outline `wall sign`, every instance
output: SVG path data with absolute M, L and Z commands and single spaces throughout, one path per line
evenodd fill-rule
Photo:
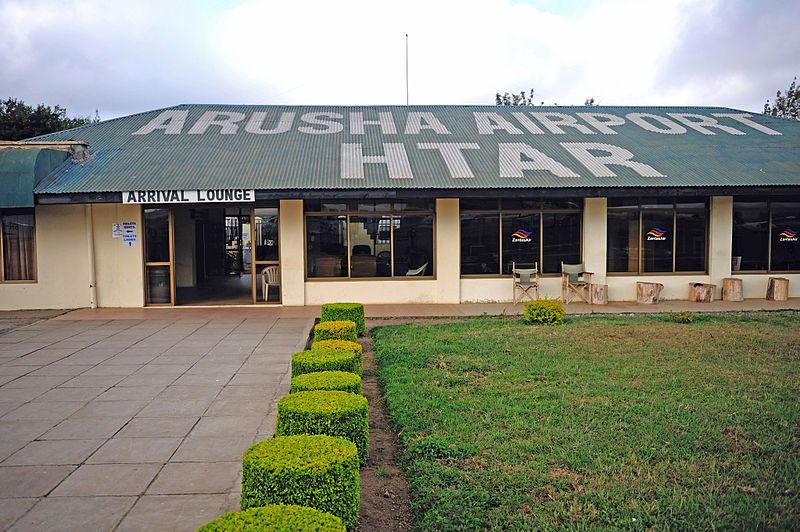
M 129 247 L 133 247 L 138 239 L 137 224 L 134 220 L 112 224 L 112 238 L 119 238 Z
M 220 203 L 255 202 L 255 191 L 251 189 L 219 189 L 217 190 L 158 190 L 134 191 L 122 192 L 122 202 L 128 204 L 161 204 L 184 203 Z

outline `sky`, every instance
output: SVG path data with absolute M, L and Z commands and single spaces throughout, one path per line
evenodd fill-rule
M 406 103 L 406 33 L 408 37 L 408 89 L 410 104 L 493 104 L 495 92 L 535 91 L 535 100 L 550 105 L 580 105 L 590 96 L 600 105 L 714 105 L 757 112 L 800 73 L 800 0 L 400 0 L 317 0 L 291 1 L 255 0 L 0 0 L 0 98 L 14 97 L 30 104 L 61 105 L 73 116 L 99 115 L 107 119 L 183 103 L 237 104 L 362 105 Z

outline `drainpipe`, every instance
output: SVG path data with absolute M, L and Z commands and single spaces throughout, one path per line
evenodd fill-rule
M 92 205 L 88 203 L 85 207 L 85 221 L 87 244 L 88 264 L 90 307 L 93 309 L 97 308 L 97 303 L 95 261 L 93 226 Z

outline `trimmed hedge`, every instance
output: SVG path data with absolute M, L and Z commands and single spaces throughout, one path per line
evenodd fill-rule
M 330 303 L 322 305 L 321 314 L 321 322 L 336 321 L 352 321 L 356 324 L 357 330 L 357 334 L 362 337 L 365 333 L 365 328 L 364 309 L 363 304 L 357 303 Z
M 315 350 L 308 350 L 296 353 L 292 357 L 292 378 L 303 374 L 326 371 L 342 371 L 361 375 L 361 358 L 351 351 L 343 350 L 337 350 L 317 349 Z
M 358 362 L 358 369 L 357 374 L 361 375 L 363 348 L 360 343 L 346 340 L 322 340 L 320 341 L 314 341 L 311 346 L 311 350 L 342 351 L 352 352 L 356 355 Z
M 550 300 L 544 299 L 527 302 L 525 304 L 524 317 L 524 321 L 529 324 L 558 324 L 562 323 L 566 313 L 562 302 L 558 300 Z
M 281 505 L 256 507 L 243 511 L 226 513 L 214 520 L 199 528 L 197 532 L 262 532 L 266 530 L 281 532 L 295 532 L 301 530 L 312 530 L 320 532 L 345 532 L 346 528 L 340 518 L 313 508 L 294 505 Z
M 342 391 L 357 394 L 362 394 L 362 382 L 361 377 L 353 373 L 338 371 L 325 371 L 298 375 L 291 380 L 291 388 L 290 393 L 294 393 L 306 391 L 323 390 Z
M 285 396 L 278 402 L 277 409 L 276 436 L 283 436 L 297 434 L 321 434 L 346 438 L 357 446 L 361 465 L 366 464 L 368 453 L 369 428 L 368 421 L 368 402 L 364 396 L 341 391 L 332 391 L 318 390 L 295 393 Z
M 353 530 L 359 517 L 360 485 L 358 451 L 356 445 L 346 439 L 322 435 L 295 435 L 278 437 L 262 441 L 250 447 L 245 453 L 243 459 L 241 510 L 272 504 L 292 504 L 310 507 L 340 518 L 348 530 Z
M 314 341 L 335 340 L 340 340 L 357 341 L 358 336 L 356 330 L 356 324 L 352 321 L 327 321 L 316 324 L 314 328 Z

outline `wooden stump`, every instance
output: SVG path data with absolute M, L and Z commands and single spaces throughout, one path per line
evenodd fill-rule
M 641 282 L 637 282 L 636 286 L 637 298 L 637 303 L 642 304 L 654 304 L 658 302 L 660 294 L 664 287 L 664 285 L 660 283 Z
M 739 302 L 744 301 L 743 294 L 742 280 L 737 278 L 724 278 L 722 288 L 722 301 Z
M 592 284 L 592 299 L 593 304 L 606 305 L 608 302 L 608 285 L 604 284 Z
M 777 277 L 770 277 L 768 281 L 766 296 L 766 300 L 777 301 L 787 301 L 789 290 L 789 279 Z
M 689 301 L 694 302 L 703 302 L 705 303 L 713 301 L 716 285 L 703 283 L 689 283 L 690 286 Z

